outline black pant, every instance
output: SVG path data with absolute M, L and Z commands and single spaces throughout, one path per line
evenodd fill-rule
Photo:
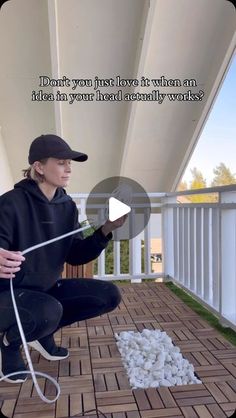
M 121 296 L 118 287 L 110 282 L 93 279 L 84 279 L 63 279 L 58 281 L 54 287 L 47 292 L 43 292 L 20 288 L 14 290 L 17 305 L 26 339 L 28 342 L 39 339 L 53 333 L 60 328 L 78 321 L 98 316 L 113 310 L 117 307 L 121 300 Z M 7 340 L 11 345 L 20 346 L 21 340 L 12 303 L 10 291 L 0 292 L 0 332 L 5 332 Z

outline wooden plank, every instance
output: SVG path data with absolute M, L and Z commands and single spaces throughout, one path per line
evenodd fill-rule
M 236 394 L 235 390 L 233 390 L 231 386 L 226 382 L 218 382 L 217 385 L 221 391 L 227 398 L 230 402 L 236 402 Z
M 139 410 L 146 410 L 151 409 L 151 405 L 145 392 L 143 389 L 138 389 L 134 390 L 134 396 L 138 406 Z
M 20 385 L 18 384 L 17 384 L 13 386 L 10 384 L 8 384 L 12 386 L 9 386 L 8 386 L 4 384 L 4 386 L 0 386 L 0 401 L 3 401 L 7 399 L 15 399 L 18 395 L 20 389 Z
M 97 399 L 101 399 L 105 397 L 103 396 L 110 397 L 114 397 L 127 396 L 131 396 L 133 392 L 129 388 L 129 390 L 109 391 L 108 389 L 105 394 L 102 392 L 96 392 L 96 397 Z
M 213 397 L 211 396 L 207 396 L 203 397 L 199 397 L 180 399 L 176 399 L 176 404 L 177 402 L 178 406 L 189 406 L 202 405 L 202 404 L 206 405 L 210 403 L 215 403 L 215 401 Z
M 94 381 L 95 391 L 106 391 L 106 385 L 104 375 L 101 373 L 96 373 L 94 376 Z
M 173 408 L 177 406 L 175 401 L 169 389 L 165 387 L 162 387 L 158 389 L 158 392 L 162 400 L 165 407 L 168 408 Z
M 91 374 L 91 366 L 90 361 L 87 360 L 89 359 L 81 359 L 81 371 L 82 375 L 87 375 Z
M 140 418 L 140 413 L 137 411 L 129 411 L 126 413 L 126 417 L 129 418 Z M 114 416 L 116 415 L 113 414 L 113 418 L 118 418 Z
M 236 394 L 236 380 L 234 379 L 235 380 L 230 380 L 227 382 L 228 384 L 234 391 Z
M 108 390 L 117 390 L 119 389 L 118 384 L 116 377 L 116 374 L 114 373 L 106 373 L 105 377 L 106 383 Z
M 197 405 L 199 406 L 195 406 L 194 408 L 200 418 L 214 418 L 209 411 L 205 405 Z
M 36 418 L 37 415 L 37 418 L 54 418 L 55 414 L 55 412 L 53 411 L 36 411 L 38 412 L 32 411 L 34 412 L 31 412 L 20 414 L 15 413 L 14 416 L 14 418 Z
M 178 392 L 173 394 L 175 400 L 176 399 L 180 399 L 191 398 L 196 397 L 194 398 L 200 397 L 209 396 L 209 394 L 208 390 L 204 389 L 203 390 L 195 391 L 188 391 Z
M 100 409 L 100 406 L 115 405 L 119 405 L 134 403 L 135 401 L 135 400 L 132 394 L 128 396 L 119 396 L 110 397 L 104 396 L 103 398 L 97 399 L 97 404 Z
M 209 364 L 209 363 L 205 356 L 200 352 L 196 352 L 194 353 L 193 354 L 193 355 L 201 366 L 205 366 Z
M 156 409 L 163 408 L 164 406 L 164 405 L 159 394 L 155 388 L 149 388 L 147 389 L 146 390 L 146 394 L 150 403 L 152 409 Z
M 224 366 L 235 379 L 236 377 L 236 366 L 234 364 L 222 361 L 222 363 Z
M 126 372 L 122 371 L 121 372 L 117 372 L 116 374 L 118 382 L 119 388 L 122 389 L 130 389 L 130 386 L 128 378 L 126 374 Z
M 12 417 L 14 412 L 16 403 L 16 399 L 7 399 L 9 400 L 4 400 L 0 410 L 7 417 Z
M 220 407 L 216 404 L 211 404 L 213 405 L 208 405 L 207 407 L 212 416 L 212 417 L 217 418 L 225 418 L 226 415 L 225 414 Z
M 64 360 L 66 361 L 61 361 L 59 365 L 59 376 L 69 376 L 70 366 L 70 361 L 66 359 Z
M 57 418 L 61 418 L 69 416 L 69 396 L 67 395 L 61 395 L 57 401 L 56 406 L 56 412 L 55 417 Z
M 204 389 L 204 385 L 200 384 L 193 384 L 191 385 L 181 385 L 170 387 L 170 391 L 173 393 L 178 392 L 194 391 L 198 391 Z
M 233 378 L 230 374 L 226 374 L 226 372 L 224 375 L 220 375 L 207 377 L 202 377 L 201 379 L 203 383 L 214 382 L 223 382 L 230 379 L 230 378 L 234 379 Z
M 219 361 L 213 356 L 211 352 L 207 351 L 203 351 L 205 352 L 200 353 L 207 359 L 208 363 L 213 365 L 215 364 L 219 364 Z
M 99 409 L 102 412 L 106 414 L 107 413 L 121 412 L 134 411 L 138 409 L 136 403 L 134 402 L 132 403 L 124 404 L 124 403 L 120 405 L 120 404 L 109 405 L 105 406 L 100 406 Z
M 77 376 L 81 375 L 81 364 L 82 360 L 80 360 L 79 356 L 75 356 L 70 360 L 69 365 L 69 371 L 68 375 L 73 376 Z
M 78 415 L 82 413 L 83 412 L 82 407 L 82 395 L 80 394 L 70 394 L 70 398 L 69 396 L 70 402 L 70 416 Z
M 83 393 L 82 397 L 83 399 L 83 407 L 84 411 L 87 411 L 92 410 L 96 408 L 95 400 L 95 396 L 94 393 Z
M 199 414 L 198 416 L 197 414 L 192 406 L 188 406 L 186 407 L 181 407 L 181 410 L 185 418 L 199 418 Z
M 219 403 L 226 402 L 229 400 L 226 397 L 215 383 L 211 382 L 207 383 L 205 383 L 206 388 L 207 388 L 212 395 L 218 404 Z
M 141 417 L 144 418 L 157 418 L 162 417 L 160 418 L 169 417 L 177 418 L 183 416 L 180 409 L 178 408 L 167 408 L 163 409 L 158 409 L 152 410 L 140 411 Z

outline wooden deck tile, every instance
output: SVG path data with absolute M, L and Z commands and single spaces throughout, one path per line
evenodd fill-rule
M 199 414 L 198 416 L 197 414 L 193 407 L 189 406 L 185 407 L 181 407 L 181 410 L 185 418 L 199 418 Z
M 160 396 L 156 388 L 149 388 L 145 390 L 147 397 L 151 406 L 151 409 L 160 409 L 164 408 L 164 405 Z
M 31 349 L 32 359 L 36 370 L 43 371 L 57 378 L 61 388 L 61 394 L 56 404 L 45 404 L 39 398 L 30 378 L 23 385 L 0 383 L 0 407 L 8 418 L 65 418 L 92 410 L 85 415 L 88 418 L 97 418 L 96 407 L 105 414 L 107 418 L 181 418 L 222 418 L 232 415 L 236 407 L 236 348 L 187 306 L 162 283 L 146 282 L 141 284 L 127 284 L 119 286 L 123 297 L 122 302 L 116 310 L 101 316 L 73 324 L 56 333 L 57 343 L 69 348 L 70 357 L 60 362 L 50 362 L 42 358 L 35 350 Z M 133 330 L 142 332 L 144 328 L 165 330 L 172 339 L 175 345 L 179 346 L 183 356 L 194 365 L 196 373 L 202 381 L 202 384 L 132 390 L 117 347 L 114 333 Z M 55 397 L 55 387 L 43 378 L 39 378 L 40 387 L 46 396 Z
M 166 417 L 177 418 L 183 417 L 183 416 L 180 409 L 178 408 L 164 408 L 160 409 L 140 411 L 141 415 L 142 418 L 157 418 L 161 417 L 162 418 Z
M 9 416 L 13 416 L 15 407 L 17 403 L 17 400 L 15 399 L 8 399 L 3 401 L 0 406 L 1 410 L 7 417 Z
M 218 384 L 214 383 L 210 382 L 211 383 L 206 383 L 205 386 L 209 391 L 212 395 L 216 401 L 216 402 L 221 403 L 227 402 L 228 400 L 217 385 Z
M 56 412 L 55 414 L 56 418 L 62 418 L 68 416 L 69 416 L 69 395 L 61 395 L 57 401 L 56 406 Z
M 205 405 L 198 405 L 194 407 L 195 410 L 198 416 L 198 417 L 203 418 L 212 418 L 212 416 L 208 409 Z
M 219 406 L 220 405 L 214 404 L 210 405 L 207 405 L 207 407 L 212 416 L 212 417 L 217 418 L 224 418 L 225 416 L 225 414 Z
M 144 390 L 142 389 L 138 389 L 134 391 L 134 395 L 139 409 L 141 410 L 145 410 L 152 409 L 151 405 L 149 401 L 149 399 L 146 394 Z
M 222 403 L 220 406 L 224 412 L 225 412 L 227 416 L 232 416 L 236 409 L 236 402 L 231 402 L 233 403 Z

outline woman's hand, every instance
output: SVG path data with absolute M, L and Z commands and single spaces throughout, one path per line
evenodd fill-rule
M 20 268 L 21 262 L 25 260 L 25 258 L 20 251 L 16 252 L 14 251 L 10 251 L 0 248 L 0 280 L 1 278 L 5 279 L 9 279 L 15 277 L 15 273 L 19 271 L 21 267 Z
M 108 220 L 106 222 L 101 229 L 102 233 L 106 236 L 107 235 L 114 230 L 122 226 L 126 220 L 128 216 L 128 214 L 125 215 L 119 218 L 112 222 Z

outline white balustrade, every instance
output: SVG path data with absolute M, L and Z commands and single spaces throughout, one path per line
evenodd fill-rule
M 153 213 L 161 210 L 162 218 L 163 268 L 160 273 L 151 273 L 151 242 L 152 232 L 149 220 L 144 231 L 137 236 L 129 240 L 129 272 L 125 274 L 121 272 L 122 255 L 120 242 L 115 240 L 113 244 L 113 261 L 114 269 L 113 274 L 106 274 L 105 267 L 105 252 L 102 252 L 98 259 L 98 273 L 96 277 L 111 280 L 121 280 L 126 279 L 132 282 L 139 282 L 144 278 L 169 278 L 182 287 L 199 300 L 220 317 L 221 322 L 236 329 L 236 185 L 194 191 L 189 191 L 174 193 L 149 193 L 151 208 L 146 208 L 144 216 L 149 217 L 149 209 Z M 178 196 L 185 195 L 203 194 L 205 193 L 218 193 L 219 201 L 215 203 L 178 203 Z M 86 206 L 87 194 L 77 194 L 72 196 L 76 202 L 79 212 L 80 221 L 84 221 L 86 217 Z M 96 204 L 96 198 L 104 196 L 94 194 L 94 204 L 90 204 L 91 210 L 99 211 L 100 225 L 104 220 L 104 215 L 101 204 Z M 135 221 L 135 216 L 131 216 L 129 225 L 132 231 Z M 142 243 L 144 243 L 144 271 L 142 271 Z
M 198 299 L 217 315 L 223 324 L 236 328 L 236 185 L 229 186 L 207 189 L 201 189 L 201 191 L 190 191 L 167 194 L 163 199 L 162 214 L 163 219 L 164 261 L 164 275 L 191 293 L 194 297 Z M 172 201 L 182 195 L 188 196 L 194 194 L 215 193 L 219 193 L 219 202 L 213 203 L 179 203 Z

